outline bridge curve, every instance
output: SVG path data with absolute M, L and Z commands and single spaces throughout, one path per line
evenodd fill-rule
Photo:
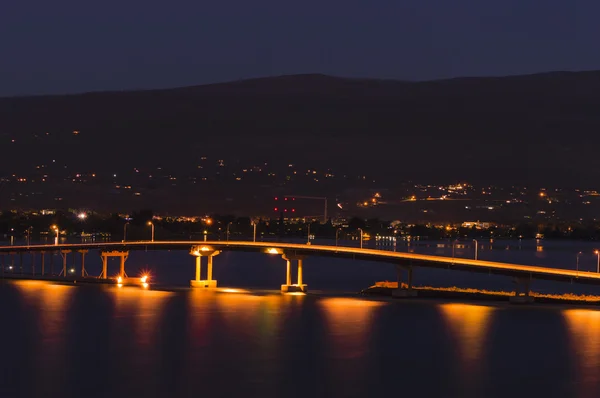
M 273 242 L 223 241 L 129 241 L 121 242 L 81 243 L 52 245 L 0 246 L 0 255 L 5 254 L 28 252 L 45 252 L 95 250 L 105 251 L 126 250 L 184 250 L 189 251 L 193 246 L 204 247 L 216 251 L 230 251 L 261 252 L 269 254 L 291 254 L 297 256 L 325 256 L 370 261 L 384 262 L 402 266 L 429 267 L 504 275 L 518 278 L 552 280 L 559 281 L 600 285 L 600 274 L 567 269 L 545 267 L 460 258 L 360 248 L 336 246 Z

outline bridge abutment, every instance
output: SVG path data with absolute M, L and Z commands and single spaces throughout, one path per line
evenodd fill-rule
M 190 286 L 193 288 L 204 288 L 213 289 L 217 287 L 217 280 L 213 280 L 213 258 L 222 252 L 206 246 L 193 246 L 189 253 L 196 257 L 196 266 L 195 279 L 190 281 Z M 207 268 L 206 279 L 201 279 L 202 257 L 207 257 Z

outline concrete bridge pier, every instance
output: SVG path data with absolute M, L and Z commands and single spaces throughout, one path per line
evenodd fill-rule
M 281 293 L 301 292 L 306 293 L 307 291 L 307 285 L 303 283 L 303 264 L 304 256 L 293 254 L 285 253 L 281 256 L 286 262 L 286 283 L 281 285 Z M 291 262 L 296 260 L 297 264 L 297 283 L 292 285 L 291 270 Z
M 195 279 L 190 281 L 190 286 L 193 288 L 217 288 L 217 280 L 213 280 L 213 258 L 222 252 L 207 246 L 193 246 L 190 252 L 191 255 L 196 257 L 196 266 Z M 207 257 L 207 270 L 206 279 L 201 279 L 201 271 L 202 257 Z
M 79 253 L 81 254 L 81 276 L 84 277 L 89 275 L 85 269 L 85 256 L 88 252 L 88 250 L 84 249 L 80 250 L 79 249 Z
M 40 253 L 41 259 L 41 275 L 44 276 L 45 272 L 45 251 L 41 251 Z
M 412 286 L 413 272 L 413 268 L 411 264 L 406 266 L 402 265 L 396 265 L 396 268 L 398 276 L 398 287 L 392 291 L 392 297 L 402 298 L 413 297 L 417 297 L 417 292 Z M 406 282 L 404 283 L 402 282 L 403 278 L 402 275 L 405 270 L 407 274 Z
M 58 276 L 62 276 L 61 275 L 66 278 L 67 276 L 67 257 L 71 250 L 60 250 L 59 253 L 63 261 L 63 266 L 61 271 Z
M 531 279 L 526 277 L 515 277 L 514 281 L 516 285 L 515 288 L 515 295 L 509 297 L 509 302 L 515 304 L 520 304 L 533 303 L 534 299 L 530 294 L 530 285 Z
M 101 251 L 100 253 L 102 260 L 102 271 L 99 278 L 106 279 L 108 278 L 107 267 L 109 257 L 120 257 L 120 268 L 118 276 L 122 280 L 127 277 L 125 270 L 125 263 L 129 255 L 129 251 Z M 83 261 L 84 254 L 82 252 L 82 275 L 85 271 Z

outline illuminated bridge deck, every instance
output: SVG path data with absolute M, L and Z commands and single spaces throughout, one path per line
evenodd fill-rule
M 235 241 L 131 241 L 129 242 L 116 242 L 46 245 L 14 246 L 0 246 L 0 255 L 16 254 L 26 252 L 48 252 L 66 250 L 76 251 L 81 250 L 124 250 L 129 251 L 142 250 L 147 251 L 156 250 L 189 251 L 192 246 L 205 246 L 215 250 L 269 253 L 270 248 L 272 253 L 284 252 L 307 256 L 324 256 L 359 260 L 384 262 L 394 264 L 477 272 L 515 277 L 600 285 L 600 274 L 589 272 L 566 269 L 496 262 L 461 258 L 399 252 L 339 246 L 313 245 L 288 243 Z

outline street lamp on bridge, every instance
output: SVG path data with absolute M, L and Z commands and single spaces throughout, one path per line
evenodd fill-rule
M 360 247 L 362 250 L 363 246 L 363 232 L 362 228 L 358 228 L 358 231 L 360 231 Z
M 155 232 L 155 227 L 153 222 L 152 221 L 148 221 L 147 225 L 151 226 L 151 241 L 154 242 Z
M 126 240 L 127 234 L 127 226 L 129 225 L 129 221 L 127 221 L 124 225 L 124 229 L 123 242 L 127 241 Z
M 59 243 L 59 227 L 57 225 L 53 225 L 52 224 L 51 229 L 56 232 L 55 243 L 55 245 L 58 245 Z

